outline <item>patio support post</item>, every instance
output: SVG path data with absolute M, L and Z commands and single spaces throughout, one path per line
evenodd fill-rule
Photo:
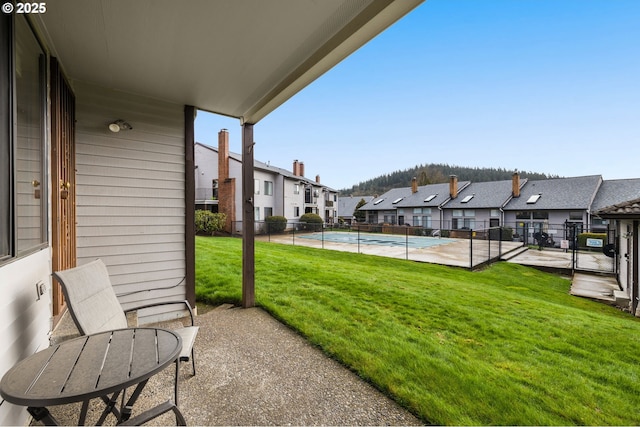
M 185 143 L 185 251 L 185 277 L 186 293 L 185 297 L 191 306 L 195 307 L 196 302 L 195 291 L 195 233 L 195 179 L 194 172 L 195 168 L 194 155 L 195 131 L 195 124 L 196 110 L 194 106 L 186 105 L 184 109 Z
M 245 123 L 242 126 L 242 189 L 243 211 L 243 220 L 242 233 L 243 237 L 242 266 L 242 306 L 245 308 L 253 307 L 255 303 L 255 229 L 254 204 L 253 200 L 254 194 L 254 183 L 253 124 Z

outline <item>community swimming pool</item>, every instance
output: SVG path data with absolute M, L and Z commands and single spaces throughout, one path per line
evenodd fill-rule
M 319 232 L 296 236 L 300 238 L 310 239 L 336 243 L 357 244 L 399 247 L 426 248 L 451 243 L 456 240 L 453 239 L 437 237 L 409 236 L 384 234 L 364 233 L 349 231 L 343 232 Z

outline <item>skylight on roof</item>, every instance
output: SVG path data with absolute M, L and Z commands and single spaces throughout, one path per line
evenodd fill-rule
M 373 205 L 377 205 L 383 201 L 385 200 L 383 199 L 379 199 L 375 201 L 374 200 Z
M 437 198 L 437 194 L 433 194 L 429 196 L 423 201 L 425 202 L 429 202 L 435 198 L 436 196 Z
M 469 195 L 465 197 L 461 200 L 461 203 L 468 203 L 474 196 L 474 194 L 470 195 Z
M 401 198 L 398 198 L 391 203 L 394 204 L 395 204 L 401 201 L 404 197 L 399 197 Z
M 534 204 L 538 201 L 541 196 L 541 194 L 535 194 L 537 195 L 532 195 L 527 201 L 526 203 L 529 204 Z

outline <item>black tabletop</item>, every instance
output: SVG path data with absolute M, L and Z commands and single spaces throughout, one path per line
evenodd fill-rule
M 48 348 L 22 360 L 9 370 L 0 381 L 0 395 L 9 402 L 23 406 L 40 407 L 83 401 L 107 395 L 111 393 L 139 383 L 149 378 L 176 360 L 180 353 L 182 345 L 181 338 L 171 331 L 151 328 L 130 328 L 83 336 Z

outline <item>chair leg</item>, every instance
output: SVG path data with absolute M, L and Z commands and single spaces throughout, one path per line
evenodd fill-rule
M 194 349 L 192 348 L 191 358 L 192 362 L 193 372 L 193 376 L 197 375 L 196 374 L 195 362 Z
M 180 360 L 179 356 L 176 360 L 175 364 L 176 364 L 175 371 L 174 392 L 174 396 L 175 404 L 177 407 L 178 403 L 178 388 L 180 361 Z

